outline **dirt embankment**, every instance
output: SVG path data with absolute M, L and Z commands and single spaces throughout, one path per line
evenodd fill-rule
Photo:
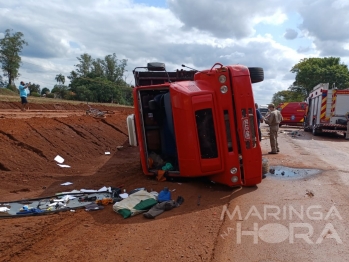
M 207 181 L 195 180 L 192 184 L 185 181 L 176 181 L 158 182 L 143 175 L 140 166 L 138 148 L 128 147 L 126 120 L 127 115 L 133 112 L 133 108 L 113 107 L 95 107 L 101 110 L 110 110 L 114 112 L 101 119 L 97 119 L 85 114 L 86 105 L 70 105 L 60 104 L 36 105 L 31 103 L 29 112 L 20 112 L 18 104 L 0 102 L 0 114 L 12 109 L 14 116 L 4 115 L 0 120 L 0 177 L 1 181 L 0 194 L 0 202 L 37 197 L 46 197 L 59 192 L 77 189 L 98 189 L 103 186 L 123 186 L 127 191 L 140 187 L 160 191 L 165 186 L 176 190 L 171 193 L 174 200 L 180 195 L 186 200 L 181 207 L 163 214 L 155 220 L 147 220 L 141 215 L 125 220 L 114 212 L 111 205 L 97 212 L 88 213 L 83 210 L 78 210 L 74 213 L 69 212 L 37 217 L 25 217 L 17 219 L 0 219 L 0 230 L 1 234 L 0 245 L 1 261 L 19 261 L 25 259 L 29 261 L 116 261 L 140 261 L 149 259 L 155 261 L 170 261 L 181 259 L 188 261 L 208 260 L 218 232 L 220 222 L 219 218 L 222 205 L 229 202 L 235 190 L 216 184 L 211 184 Z M 60 168 L 53 159 L 58 155 L 62 156 L 71 168 Z M 58 116 L 46 117 L 49 110 L 57 110 Z M 254 189 L 244 189 L 233 195 L 243 194 Z M 60 186 L 67 181 L 74 183 L 69 186 Z M 124 145 L 123 150 L 117 151 L 116 146 Z M 110 151 L 111 155 L 105 155 L 105 151 Z
M 4 116 L 0 121 L 0 163 L 1 179 L 5 179 L 0 190 L 0 195 L 8 192 L 9 186 L 14 191 L 28 191 L 28 187 L 32 186 L 38 189 L 47 185 L 39 179 L 60 176 L 63 170 L 53 160 L 57 154 L 65 158 L 65 164 L 70 165 L 71 168 L 64 169 L 64 175 L 91 174 L 103 164 L 108 157 L 104 156 L 106 151 L 115 152 L 117 146 L 123 145 L 127 140 L 127 131 L 125 120 L 128 114 L 132 112 L 132 108 L 99 107 L 100 110 L 108 110 L 113 114 L 106 114 L 104 118 L 99 119 L 86 115 L 85 111 L 88 107 L 84 105 L 58 104 L 31 104 L 31 108 L 36 108 L 35 112 L 31 109 L 26 112 L 13 112 L 17 117 Z M 16 103 L 0 102 L 0 116 L 4 108 L 16 108 Z M 44 117 L 50 109 L 57 109 L 55 117 Z M 72 111 L 82 113 L 79 115 L 68 115 Z M 29 113 L 34 115 L 28 117 Z M 36 190 L 32 187 L 30 191 Z

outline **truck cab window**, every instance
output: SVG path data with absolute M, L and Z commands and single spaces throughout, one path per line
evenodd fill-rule
M 218 156 L 218 152 L 216 138 L 216 134 L 215 132 L 213 118 L 212 109 L 208 108 L 210 109 L 205 109 L 199 110 L 195 112 L 196 119 L 196 123 L 200 147 L 201 158 L 204 159 L 217 158 Z

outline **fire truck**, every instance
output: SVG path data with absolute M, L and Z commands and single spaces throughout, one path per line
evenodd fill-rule
M 166 170 L 165 177 L 208 177 L 211 181 L 231 186 L 252 186 L 261 182 L 262 176 L 262 157 L 258 134 L 258 128 L 252 87 L 252 83 L 264 81 L 264 73 L 262 68 L 236 65 L 225 66 L 219 63 L 214 64 L 210 69 L 200 71 L 181 65 L 192 70 L 179 70 L 172 72 L 167 72 L 164 63 L 148 63 L 146 67 L 136 67 L 133 71 L 135 82 L 133 92 L 135 113 L 127 118 L 130 144 L 139 147 L 142 170 L 145 175 L 156 176 L 162 171 Z
M 304 124 L 304 131 L 312 131 L 313 135 L 319 135 L 322 133 L 339 133 L 344 135 L 347 131 L 346 114 L 349 110 L 349 89 L 339 90 L 333 85 L 331 89 L 328 83 L 321 83 L 314 87 L 312 91 L 309 95 L 307 99 L 308 105 L 308 112 L 307 112 Z
M 278 105 L 277 108 L 281 113 L 283 118 L 283 120 L 280 124 L 280 126 L 284 125 L 295 126 L 303 126 L 304 124 L 304 119 L 306 114 L 307 108 L 307 103 L 305 102 L 283 102 Z

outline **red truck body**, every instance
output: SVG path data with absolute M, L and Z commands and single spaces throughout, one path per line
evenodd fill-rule
M 307 110 L 307 106 L 308 106 L 306 102 L 283 102 L 285 103 L 280 103 L 277 108 L 281 113 L 283 117 L 283 121 L 280 123 L 280 127 L 282 125 L 297 126 L 301 126 L 304 124 L 304 120 Z
M 258 82 L 263 81 L 264 75 L 262 68 L 250 68 L 240 65 L 223 66 L 217 62 L 211 69 L 198 72 L 194 71 L 160 72 L 158 67 L 148 67 L 146 72 L 134 71 L 136 86 L 133 91 L 135 111 L 134 120 L 143 172 L 147 175 L 156 175 L 168 163 L 172 164 L 165 176 L 172 177 L 196 177 L 207 176 L 212 181 L 230 186 L 251 186 L 260 183 L 262 178 L 262 158 L 258 135 L 258 128 L 251 81 Z

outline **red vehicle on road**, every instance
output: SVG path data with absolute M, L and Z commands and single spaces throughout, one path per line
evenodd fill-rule
M 162 170 L 166 170 L 166 177 L 196 177 L 207 176 L 212 181 L 231 186 L 251 186 L 260 183 L 262 178 L 262 158 L 258 135 L 258 128 L 252 88 L 252 83 L 263 81 L 264 75 L 262 68 L 250 68 L 240 65 L 223 66 L 219 63 L 214 64 L 211 69 L 200 71 L 194 70 L 188 71 L 178 70 L 174 72 L 167 72 L 163 63 L 148 63 L 148 67 L 138 67 L 133 71 L 135 79 L 135 87 L 133 91 L 135 114 L 128 117 L 128 125 L 131 144 L 139 146 L 142 169 L 145 174 L 155 176 Z
M 303 126 L 304 122 L 304 120 L 307 110 L 307 106 L 308 106 L 306 102 L 283 102 L 285 103 L 280 103 L 277 108 L 281 113 L 284 120 L 280 123 L 280 127 L 282 125 L 299 126 Z

